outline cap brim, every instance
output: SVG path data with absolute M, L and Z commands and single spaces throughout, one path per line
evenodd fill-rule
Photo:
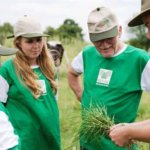
M 128 26 L 131 27 L 132 27 L 144 24 L 143 19 L 142 20 L 143 15 L 149 11 L 150 11 L 150 7 L 149 9 L 143 11 L 135 17 L 130 21 L 129 20 Z
M 3 56 L 7 56 L 11 55 L 16 54 L 16 53 L 18 50 L 19 49 L 12 48 L 0 47 L 0 55 Z
M 40 37 L 48 37 L 50 35 L 44 34 L 32 33 L 34 34 L 25 34 L 20 36 L 27 38 Z
M 9 35 L 11 36 L 7 36 L 7 39 L 14 38 L 14 35 Z
M 118 33 L 118 28 L 116 25 L 115 27 L 107 31 L 100 33 L 90 33 L 89 37 L 90 35 L 90 39 L 93 43 L 94 42 L 105 39 L 115 37 Z
M 34 33 L 30 34 L 32 33 L 29 34 L 19 35 L 26 38 L 41 37 L 49 37 L 51 35 L 44 34 Z M 12 38 L 17 38 L 13 35 L 9 36 L 8 35 L 7 39 Z

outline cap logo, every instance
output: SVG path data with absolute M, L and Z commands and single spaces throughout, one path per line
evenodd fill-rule
M 108 18 L 104 18 L 104 24 L 108 27 L 109 27 L 110 21 Z

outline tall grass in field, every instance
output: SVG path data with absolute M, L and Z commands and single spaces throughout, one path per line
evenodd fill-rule
M 80 41 L 75 40 L 70 43 L 66 44 L 63 45 L 65 49 L 69 62 L 69 64 L 67 64 L 67 61 L 65 57 L 63 57 L 63 61 L 61 66 L 59 70 L 59 75 L 58 98 L 59 99 L 58 101 L 60 112 L 60 116 L 62 135 L 62 150 L 69 148 L 67 149 L 69 150 L 76 150 L 76 148 L 71 147 L 74 135 L 76 133 L 76 129 L 78 129 L 80 125 L 81 120 L 80 113 L 80 104 L 77 100 L 74 94 L 69 87 L 67 79 L 67 73 L 69 65 L 74 57 L 82 50 L 85 45 L 87 45 L 87 44 L 81 41 Z M 79 146 L 78 144 L 77 147 Z
M 70 150 L 79 150 L 79 144 L 73 147 L 71 147 L 73 138 L 74 134 L 74 133 L 78 132 L 75 130 L 78 129 L 80 125 L 81 121 L 81 117 L 80 104 L 77 100 L 74 94 L 71 90 L 68 85 L 67 78 L 67 72 L 69 65 L 67 61 L 64 56 L 62 64 L 59 70 L 58 97 L 58 104 L 60 112 L 61 131 L 62 143 L 62 150 L 64 150 L 69 147 L 71 148 L 67 149 Z M 67 58 L 68 58 L 69 62 L 70 63 L 75 55 L 78 54 L 87 43 L 80 41 L 76 40 L 72 40 L 74 41 L 62 43 L 65 49 Z M 138 113 L 137 120 L 142 120 L 150 118 L 150 94 L 148 93 L 144 93 L 142 97 L 142 98 L 140 106 Z M 149 144 L 139 142 L 139 150 L 149 150 Z M 9 58 L 7 57 L 2 57 L 1 61 L 3 61 Z M 12 44 L 8 42 L 7 41 L 6 46 L 12 46 Z

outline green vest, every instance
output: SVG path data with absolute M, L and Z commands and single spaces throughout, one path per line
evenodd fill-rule
M 98 104 L 106 106 L 108 113 L 109 117 L 114 117 L 115 123 L 126 122 L 133 122 L 136 117 L 140 99 L 142 94 L 141 85 L 140 86 L 142 72 L 149 59 L 149 57 L 144 50 L 140 50 L 134 47 L 128 46 L 124 52 L 117 56 L 110 58 L 106 58 L 102 57 L 98 51 L 96 50 L 94 46 L 90 46 L 85 48 L 83 52 L 84 74 L 84 89 L 82 97 L 82 108 L 89 108 L 90 104 L 95 105 L 93 104 Z M 81 141 L 81 145 L 89 150 L 123 150 L 126 148 L 121 148 L 117 146 L 107 137 L 103 137 L 98 144 L 94 143 L 87 143 L 83 140 Z
M 45 93 L 42 95 L 37 99 L 34 98 L 31 93 L 30 89 L 22 84 L 18 79 L 12 60 L 8 60 L 10 61 L 5 62 L 0 69 L 0 73 L 6 80 L 9 85 L 9 87 L 7 103 L 6 107 L 10 114 L 10 118 L 12 123 L 18 134 L 21 142 L 21 150 L 59 150 L 61 149 L 60 138 L 59 115 L 59 113 L 56 100 L 53 92 L 48 80 L 47 79 L 41 71 L 40 68 L 37 68 L 33 69 L 35 73 L 39 76 L 39 80 L 43 83 L 44 83 L 44 87 Z

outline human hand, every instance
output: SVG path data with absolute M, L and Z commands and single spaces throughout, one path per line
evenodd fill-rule
M 129 135 L 130 125 L 126 123 L 121 123 L 116 125 L 115 125 L 110 128 L 110 130 L 109 135 L 112 141 L 117 145 L 121 147 L 124 146 L 129 146 L 132 142 L 132 141 Z

